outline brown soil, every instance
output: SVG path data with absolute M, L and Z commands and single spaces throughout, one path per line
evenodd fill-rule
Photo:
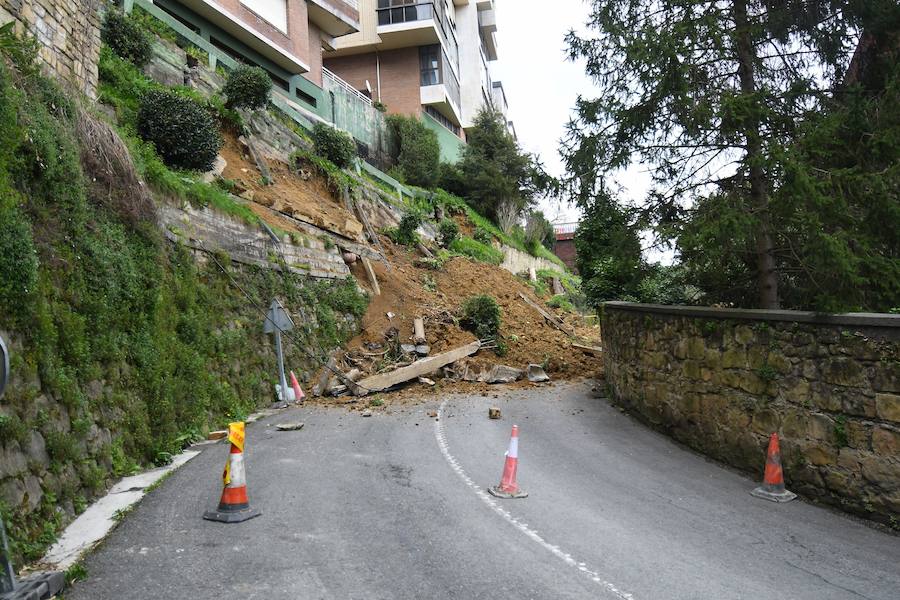
M 455 318 L 463 301 L 472 295 L 485 294 L 493 296 L 501 307 L 502 318 L 501 335 L 508 345 L 508 353 L 501 357 L 488 348 L 467 360 L 479 368 L 500 363 L 522 369 L 529 364 L 546 364 L 548 373 L 553 379 L 586 377 L 599 374 L 601 367 L 600 359 L 572 347 L 570 338 L 547 323 L 538 313 L 519 298 L 520 292 L 543 304 L 528 286 L 512 274 L 498 267 L 460 257 L 448 261 L 442 271 L 435 271 L 415 265 L 418 253 L 383 239 L 391 268 L 380 262 L 372 263 L 381 289 L 381 296 L 374 296 L 362 321 L 362 332 L 348 344 L 342 367 L 346 369 L 356 366 L 367 374 L 391 369 L 393 365 L 380 355 L 387 349 L 386 335 L 392 328 L 396 329 L 400 343 L 412 343 L 414 318 L 423 318 L 431 356 L 474 341 L 476 337 L 459 326 Z M 545 306 L 548 311 L 576 326 L 584 344 L 599 345 L 599 328 L 584 327 L 579 316 L 570 316 Z M 360 284 L 368 288 L 368 282 L 361 264 L 357 263 L 350 268 Z M 426 282 L 433 282 L 433 292 L 426 288 Z
M 223 136 L 225 143 L 220 153 L 227 163 L 222 176 L 236 183 L 235 193 L 250 199 L 255 203 L 275 210 L 297 219 L 357 241 L 362 241 L 362 226 L 333 195 L 324 179 L 314 174 L 294 171 L 287 164 L 269 159 L 265 161 L 271 174 L 271 184 L 267 185 L 262 181 L 262 176 L 251 156 L 233 134 L 225 132 Z M 270 225 L 274 224 L 284 229 L 294 230 L 289 221 L 279 224 L 265 218 Z M 254 208 L 251 203 L 251 207 L 258 215 L 262 216 L 267 212 Z

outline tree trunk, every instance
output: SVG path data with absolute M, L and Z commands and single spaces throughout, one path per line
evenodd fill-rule
M 758 114 L 752 114 L 744 121 L 744 131 L 747 145 L 746 158 L 749 168 L 751 204 L 759 225 L 756 233 L 757 279 L 760 309 L 779 309 L 778 282 L 773 253 L 774 245 L 772 240 L 766 177 L 763 167 L 763 158 L 759 118 Z M 754 69 L 755 50 L 751 40 L 746 0 L 735 0 L 733 6 L 734 13 L 737 57 L 739 66 L 738 70 L 742 94 L 748 98 L 756 93 Z

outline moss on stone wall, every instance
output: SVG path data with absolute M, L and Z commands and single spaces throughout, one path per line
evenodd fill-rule
M 367 302 L 353 281 L 321 281 L 268 269 L 232 265 L 225 256 L 200 255 L 164 240 L 153 212 L 129 210 L 139 194 L 125 185 L 96 186 L 110 174 L 88 171 L 81 152 L 89 146 L 79 120 L 85 113 L 52 82 L 23 66 L 0 59 L 0 277 L 0 327 L 12 350 L 12 381 L 0 406 L 0 512 L 9 526 L 16 561 L 38 558 L 61 526 L 73 518 L 117 476 L 128 474 L 140 466 L 163 463 L 190 442 L 272 401 L 277 370 L 271 340 L 262 333 L 263 308 L 277 295 L 288 309 L 300 315 L 295 343 L 286 341 L 286 365 L 307 378 L 324 355 L 354 334 Z M 129 166 L 130 158 L 107 151 L 119 168 Z

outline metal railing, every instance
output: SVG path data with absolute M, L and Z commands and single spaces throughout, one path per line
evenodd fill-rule
M 337 75 L 326 68 L 322 67 L 323 78 L 328 79 L 330 82 L 344 90 L 350 94 L 356 99 L 369 106 L 372 106 L 372 100 Z

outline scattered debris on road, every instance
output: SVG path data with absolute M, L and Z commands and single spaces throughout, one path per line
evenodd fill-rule
M 211 431 L 207 436 L 207 441 L 215 441 L 223 439 L 229 434 L 226 430 L 219 430 L 217 431 Z
M 488 413 L 489 419 L 501 419 L 501 411 L 499 408 L 493 407 L 488 408 Z
M 367 409 L 363 411 L 362 410 L 361 415 L 363 417 L 370 417 L 374 414 L 373 413 L 370 409 Z

